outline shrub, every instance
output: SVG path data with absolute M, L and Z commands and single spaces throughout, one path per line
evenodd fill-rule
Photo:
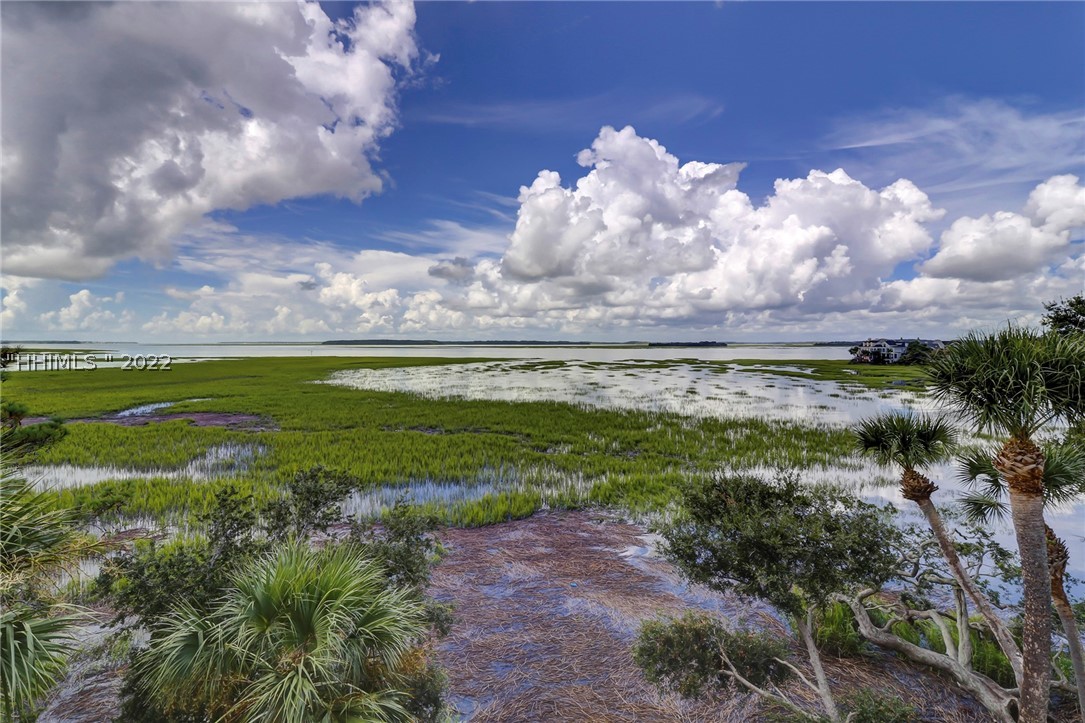
M 843 709 L 848 712 L 848 718 L 851 723 L 911 723 L 918 720 L 918 711 L 914 706 L 893 695 L 879 693 L 869 689 L 862 689 L 843 696 Z
M 642 625 L 634 650 L 634 659 L 649 681 L 661 689 L 674 691 L 685 697 L 699 697 L 710 687 L 724 687 L 730 685 L 731 677 L 723 658 L 723 651 L 739 673 L 756 685 L 779 681 L 786 677 L 788 670 L 778 661 L 787 655 L 787 644 L 767 633 L 729 632 L 721 622 L 713 618 L 690 612 L 680 618 L 648 621 Z

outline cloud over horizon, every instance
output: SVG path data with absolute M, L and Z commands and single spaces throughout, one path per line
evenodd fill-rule
M 869 188 L 842 169 L 810 171 L 805 177 L 776 180 L 773 193 L 758 203 L 739 188 L 743 163 L 681 162 L 656 140 L 639 136 L 634 129 L 603 127 L 591 146 L 576 156 L 585 172 L 570 184 L 548 169 L 520 189 L 516 221 L 499 249 L 500 227 L 468 229 L 445 224 L 447 253 L 349 249 L 330 244 L 248 236 L 226 225 L 207 223 L 181 240 L 175 267 L 187 274 L 218 279 L 197 288 L 166 290 L 178 307 L 130 322 L 129 327 L 157 337 L 215 336 L 236 338 L 427 335 L 462 338 L 517 335 L 657 337 L 692 331 L 722 334 L 779 329 L 815 336 L 858 329 L 957 330 L 1039 312 L 1039 300 L 1078 293 L 1085 278 L 1085 246 L 1074 233 L 1085 226 L 1085 189 L 1075 175 L 1058 174 L 1037 185 L 1017 209 L 950 220 L 915 183 L 902 178 L 882 188 Z M 49 328 L 88 328 L 94 319 L 118 323 L 116 300 L 79 291 L 63 308 L 40 315 Z M 18 288 L 5 304 L 13 314 L 26 311 Z M 937 239 L 929 228 L 938 222 L 946 227 Z M 900 277 L 900 268 L 914 265 L 918 272 Z

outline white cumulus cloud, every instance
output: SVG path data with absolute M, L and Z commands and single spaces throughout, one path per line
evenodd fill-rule
M 120 258 L 162 259 L 168 257 L 171 240 L 210 211 L 276 203 L 294 197 L 329 194 L 358 201 L 382 189 L 383 179 L 370 165 L 382 139 L 395 128 L 397 75 L 409 73 L 419 54 L 413 34 L 415 15 L 412 3 L 397 1 L 358 6 L 351 18 L 333 22 L 316 3 L 7 3 L 3 4 L 2 203 L 5 271 L 25 276 L 80 279 L 104 274 Z
M 39 319 L 47 329 L 72 331 L 73 330 L 108 331 L 127 329 L 135 317 L 131 311 L 120 307 L 125 298 L 124 291 L 111 296 L 97 296 L 87 289 L 83 289 L 69 296 L 67 306 L 41 314 Z
M 1024 214 L 1002 211 L 976 218 L 964 217 L 956 220 L 942 235 L 938 253 L 920 267 L 923 273 L 930 276 L 989 281 L 1013 278 L 1040 270 L 1054 261 L 1065 259 L 1070 254 L 1071 229 L 1085 224 L 1085 189 L 1074 175 L 1059 175 L 1037 186 L 1030 195 Z
M 942 216 L 917 186 L 903 179 L 881 189 L 870 189 L 840 169 L 832 172 L 812 171 L 804 178 L 777 181 L 774 194 L 759 205 L 737 187 L 743 164 L 681 163 L 657 141 L 639 136 L 631 126 L 618 130 L 605 126 L 590 148 L 577 157 L 589 171 L 568 188 L 554 171 L 542 171 L 531 185 L 521 189 L 517 222 L 501 261 L 481 260 L 471 275 L 455 259 L 434 270 L 446 273 L 454 266 L 466 289 L 445 291 L 448 307 L 494 318 L 523 316 L 571 330 L 606 324 L 619 326 L 706 320 L 721 313 L 762 310 L 802 305 L 808 312 L 865 306 L 867 295 L 901 262 L 922 258 L 933 242 L 924 224 Z

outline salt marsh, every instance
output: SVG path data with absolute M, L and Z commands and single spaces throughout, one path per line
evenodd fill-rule
M 879 390 L 857 384 L 789 377 L 788 373 L 805 377 L 811 374 L 810 367 L 750 365 L 676 361 L 632 360 L 609 362 L 577 361 L 522 361 L 518 360 L 444 366 L 347 370 L 334 373 L 328 383 L 366 390 L 409 393 L 432 399 L 445 398 L 518 402 L 552 401 L 592 408 L 640 410 L 655 413 L 670 413 L 699 418 L 729 418 L 756 417 L 801 423 L 847 425 L 878 413 L 908 410 L 933 411 L 935 405 L 920 392 L 905 389 Z

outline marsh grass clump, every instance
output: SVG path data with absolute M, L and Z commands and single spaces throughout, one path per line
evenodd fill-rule
M 852 613 L 844 603 L 834 602 L 817 611 L 814 618 L 814 637 L 820 651 L 826 654 L 841 658 L 858 657 L 866 651 L 868 646 L 860 634 Z

